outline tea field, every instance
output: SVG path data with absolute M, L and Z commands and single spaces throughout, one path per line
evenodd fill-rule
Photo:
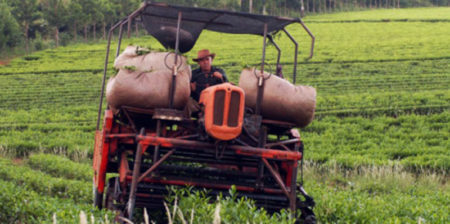
M 320 222 L 329 223 L 450 223 L 450 190 L 449 186 L 450 152 L 450 8 L 422 8 L 414 9 L 376 10 L 318 15 L 305 18 L 305 22 L 316 37 L 315 56 L 308 59 L 310 41 L 299 25 L 290 25 L 287 30 L 300 41 L 299 64 L 297 68 L 297 83 L 314 86 L 318 92 L 316 117 L 311 125 L 300 130 L 305 146 L 307 162 L 305 169 L 306 189 L 318 202 L 315 211 Z M 106 42 L 92 44 L 78 44 L 37 52 L 11 61 L 8 65 L 0 66 L 0 223 L 51 223 L 55 219 L 63 223 L 77 222 L 81 210 L 98 222 L 107 222 L 114 214 L 91 208 L 91 162 Z M 204 31 L 192 52 L 185 54 L 189 58 L 195 57 L 197 50 L 208 48 L 217 55 L 214 64 L 223 68 L 232 82 L 237 83 L 242 67 L 259 64 L 261 57 L 262 38 L 249 35 L 228 35 Z M 293 223 L 285 213 L 271 216 L 263 212 L 244 208 L 253 208 L 250 202 L 240 202 L 229 199 L 220 201 L 222 222 L 226 223 L 267 222 Z M 216 205 L 206 204 L 200 195 L 186 195 L 178 201 L 184 217 L 190 217 L 192 207 L 196 207 L 195 223 L 213 222 Z M 283 50 L 281 58 L 284 76 L 291 80 L 294 54 L 293 45 L 285 36 L 276 34 L 274 39 Z M 122 48 L 129 44 L 162 48 L 152 37 L 144 37 L 125 39 Z M 267 60 L 273 65 L 276 61 L 275 47 L 269 46 Z M 226 214 L 237 214 L 238 220 Z M 112 63 L 115 50 L 110 55 Z

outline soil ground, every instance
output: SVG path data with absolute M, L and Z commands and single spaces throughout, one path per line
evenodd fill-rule
M 9 60 L 3 59 L 1 59 L 0 62 L 0 66 L 7 65 L 9 62 Z

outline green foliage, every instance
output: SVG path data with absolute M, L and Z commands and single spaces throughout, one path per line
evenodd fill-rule
M 19 27 L 18 23 L 10 12 L 10 8 L 4 0 L 1 0 L 0 3 L 0 51 L 2 51 L 6 48 L 14 47 L 20 42 L 21 38 Z
M 446 170 L 450 170 L 450 155 L 447 150 L 450 146 L 448 141 L 450 130 L 450 115 L 448 111 L 442 113 L 425 116 L 413 115 L 408 115 L 400 116 L 396 118 L 381 116 L 373 118 L 356 117 L 340 118 L 332 116 L 328 116 L 316 121 L 310 126 L 306 128 L 302 131 L 302 137 L 308 149 L 306 157 L 320 163 L 329 163 L 334 161 L 342 165 L 349 167 L 355 167 L 373 164 L 382 165 L 386 165 L 392 162 L 403 165 L 407 168 L 414 170 L 427 169 Z
M 305 18 L 305 23 L 318 22 L 378 22 L 401 21 L 418 22 L 422 21 L 425 22 L 429 22 L 450 21 L 450 8 L 446 7 L 436 7 L 434 8 L 408 8 L 397 10 L 399 9 L 385 9 L 371 10 L 355 12 L 341 12 L 337 13 L 323 14 L 311 15 Z
M 91 200 L 91 183 L 89 182 L 74 180 L 69 180 L 58 177 L 53 177 L 50 175 L 32 169 L 28 167 L 15 165 L 6 159 L 0 157 L 0 175 L 1 179 L 7 181 L 15 183 L 18 185 L 28 186 L 35 191 L 43 195 L 54 197 L 68 198 L 77 203 L 89 203 Z
M 89 217 L 93 216 L 95 220 L 104 222 L 106 221 L 111 223 L 114 216 L 112 212 L 104 210 L 100 211 L 92 208 L 90 204 L 86 203 L 82 204 L 74 203 L 72 199 L 67 199 L 52 197 L 35 192 L 33 188 L 26 186 L 22 186 L 2 179 L 0 182 L 0 222 L 5 223 L 53 223 L 54 217 L 58 223 L 79 223 L 80 212 L 85 212 L 88 218 Z
M 171 191 L 172 195 L 168 196 L 169 210 L 174 218 L 172 219 L 175 223 L 182 223 L 182 216 L 186 220 L 191 220 L 191 216 L 194 223 L 213 223 L 213 221 L 219 219 L 223 223 L 281 223 L 285 224 L 289 223 L 293 224 L 295 220 L 290 218 L 290 213 L 284 210 L 279 213 L 276 213 L 272 215 L 268 214 L 264 209 L 260 209 L 256 207 L 253 201 L 242 198 L 237 198 L 236 188 L 233 186 L 229 192 L 229 196 L 220 196 L 214 200 L 208 196 L 207 191 L 194 191 L 189 188 L 184 188 L 178 189 L 172 188 Z M 180 210 L 182 214 L 180 217 L 176 209 Z M 216 201 L 213 203 L 209 202 Z
M 331 167 L 313 165 L 306 167 L 307 188 L 316 201 L 315 212 L 319 221 L 323 223 L 415 223 L 419 222 L 426 223 L 446 223 L 450 221 L 450 217 L 446 214 L 450 206 L 445 201 L 450 195 L 449 187 L 445 180 L 448 176 L 428 173 L 420 174 L 406 172 L 399 166 L 377 166 L 349 169 L 338 165 Z
M 83 164 L 76 162 L 74 162 L 65 157 L 49 154 L 33 154 L 28 157 L 27 163 L 30 167 L 43 172 L 50 174 L 55 177 L 60 177 L 66 179 L 71 179 L 84 181 L 88 182 L 92 180 L 92 168 L 91 164 Z

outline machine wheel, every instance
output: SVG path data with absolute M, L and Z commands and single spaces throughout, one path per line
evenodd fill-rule
M 311 224 L 316 224 L 317 222 L 316 217 L 314 213 L 311 209 L 307 208 L 302 208 L 301 211 L 301 215 L 299 219 L 296 223 Z
M 93 193 L 93 200 L 94 206 L 100 209 L 102 209 L 103 201 L 103 193 L 98 192 L 98 191 L 94 186 Z
M 110 178 L 107 185 L 105 198 L 104 207 L 110 210 L 114 210 L 116 209 L 114 203 L 114 195 L 116 180 L 118 178 Z

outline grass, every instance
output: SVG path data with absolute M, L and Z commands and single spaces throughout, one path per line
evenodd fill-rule
M 328 22 L 351 21 L 359 21 L 363 22 L 368 21 L 426 21 L 430 22 L 441 21 L 450 21 L 450 8 L 446 7 L 436 7 L 434 8 L 418 8 L 396 9 L 386 9 L 368 10 L 356 12 L 345 12 L 333 13 L 322 15 L 321 14 L 308 16 L 305 20 L 307 22 L 312 22 L 321 21 Z
M 337 161 L 326 164 L 320 164 L 309 161 L 305 165 L 304 170 L 305 188 L 315 199 L 317 204 L 315 211 L 319 221 L 329 223 L 376 223 L 380 222 L 397 223 L 416 223 L 420 221 L 430 223 L 447 223 L 450 218 L 447 213 L 449 206 L 447 202 L 450 195 L 450 190 L 448 180 L 448 174 L 445 170 L 414 172 L 399 164 L 359 166 L 353 168 L 341 165 Z M 105 213 L 94 210 L 90 207 L 90 203 L 79 201 L 80 198 L 89 198 L 91 194 L 89 190 L 81 191 L 75 202 L 71 197 L 76 194 L 67 189 L 88 188 L 90 184 L 80 187 L 72 184 L 71 179 L 81 180 L 86 178 L 87 174 L 74 178 L 75 171 L 70 171 L 62 175 L 61 171 L 56 172 L 44 167 L 49 164 L 36 166 L 36 161 L 52 160 L 50 164 L 60 167 L 68 163 L 67 167 L 85 169 L 85 164 L 75 164 L 62 156 L 39 154 L 13 163 L 4 158 L 0 160 L 1 165 L 0 174 L 2 178 L 0 186 L 0 197 L 2 201 L 0 221 L 5 222 L 14 222 L 18 220 L 30 223 L 52 222 L 53 218 L 52 214 L 56 214 L 57 220 L 64 223 L 79 220 L 78 214 L 82 211 L 87 212 L 88 220 L 91 213 L 97 220 L 105 218 Z M 212 199 L 206 196 L 205 192 L 192 192 L 185 188 L 174 190 L 171 197 L 167 198 L 171 219 L 175 223 L 207 223 L 213 223 L 218 216 L 222 223 L 292 223 L 289 213 L 285 211 L 271 215 L 265 211 L 257 209 L 251 201 L 234 198 L 235 192 L 231 189 L 231 196 L 217 199 Z M 64 183 L 59 184 L 62 188 L 56 190 L 55 180 L 64 178 Z M 19 175 L 12 180 L 8 176 Z M 217 200 L 212 204 L 206 203 L 212 200 Z M 114 217 L 113 213 L 108 213 L 108 217 Z M 36 184 L 40 182 L 41 186 Z

